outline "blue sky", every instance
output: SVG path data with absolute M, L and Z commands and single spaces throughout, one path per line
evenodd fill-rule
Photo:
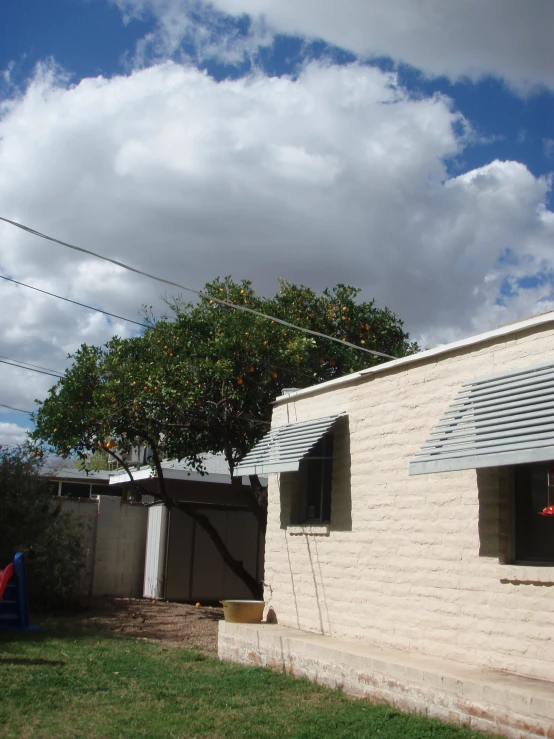
M 367 0 L 346 0 L 340 5 L 327 0 L 109 0 L 5 0 L 0 11 L 0 214 L 58 237 L 109 254 L 198 288 L 219 273 L 252 279 L 259 291 L 272 292 L 279 276 L 321 288 L 336 281 L 350 282 L 404 316 L 408 329 L 423 345 L 451 340 L 554 307 L 553 277 L 554 66 L 550 37 L 554 12 L 549 0 L 430 1 L 398 0 L 393 10 Z M 0 272 L 24 282 L 134 319 L 145 301 L 162 310 L 158 288 L 1 226 Z M 62 370 L 72 349 L 84 341 L 101 344 L 115 331 L 124 334 L 132 329 L 7 284 L 0 286 L 0 354 Z M 46 393 L 49 379 L 3 366 L 0 402 L 27 408 Z M 16 439 L 22 415 L 1 412 L 0 439 Z
M 31 77 L 37 64 L 53 58 L 68 74 L 73 83 L 87 77 L 127 74 L 132 67 L 137 43 L 156 27 L 156 18 L 151 12 L 126 20 L 117 6 L 105 0 L 56 0 L 46 3 L 42 0 L 5 0 L 0 39 L 0 69 L 12 68 L 11 78 L 15 84 L 22 85 Z M 551 89 L 543 88 L 523 97 L 513 92 L 503 80 L 491 75 L 476 82 L 467 80 L 453 82 L 444 77 L 431 79 L 412 66 L 400 63 L 390 57 L 381 57 L 367 62 L 386 70 L 396 70 L 403 85 L 415 95 L 444 94 L 451 98 L 455 106 L 473 125 L 483 140 L 465 150 L 463 161 L 452 163 L 452 171 L 472 169 L 494 159 L 516 159 L 525 163 L 536 176 L 550 173 L 554 165 L 554 120 L 554 95 Z M 339 63 L 350 63 L 357 58 L 355 53 L 327 43 L 321 39 L 313 41 L 300 36 L 276 34 L 271 44 L 260 49 L 254 60 L 270 75 L 295 75 L 308 58 L 330 58 Z M 225 64 L 208 57 L 198 64 L 217 79 L 244 75 L 252 69 L 252 63 Z M 237 18 L 227 18 L 226 25 L 245 35 L 250 25 L 249 17 L 243 15 Z M 194 49 L 185 41 L 177 52 L 169 56 L 179 59 L 184 49 L 194 58 Z
M 117 6 L 104 0 L 5 0 L 0 39 L 0 69 L 6 69 L 13 63 L 12 79 L 21 86 L 32 75 L 36 64 L 51 57 L 67 71 L 73 84 L 84 77 L 107 76 L 129 73 L 138 42 L 156 27 L 156 20 L 152 12 L 125 21 Z M 514 159 L 525 163 L 536 176 L 550 173 L 554 168 L 554 134 L 554 93 L 545 88 L 525 97 L 515 94 L 502 79 L 489 76 L 477 82 L 468 81 L 452 82 L 444 77 L 429 79 L 417 69 L 388 57 L 370 61 L 385 70 L 396 69 L 402 83 L 415 95 L 444 94 L 451 98 L 455 106 L 473 125 L 483 141 L 465 149 L 463 160 L 452 162 L 450 167 L 452 172 L 473 169 L 493 159 Z M 272 44 L 260 50 L 255 59 L 269 75 L 295 75 L 307 58 L 331 58 L 341 63 L 353 62 L 356 54 L 321 41 L 309 41 L 299 36 L 277 34 Z M 218 79 L 246 74 L 252 67 L 250 61 L 228 66 L 215 59 L 206 59 L 199 65 Z M 249 27 L 248 15 L 227 21 L 239 34 Z M 182 47 L 194 57 L 190 44 L 185 43 L 172 58 L 180 58 Z

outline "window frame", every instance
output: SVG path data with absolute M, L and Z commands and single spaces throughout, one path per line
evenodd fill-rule
M 525 533 L 526 540 L 524 540 L 521 528 L 527 520 L 537 524 L 532 528 L 536 532 L 544 531 L 547 527 L 552 527 L 552 536 L 554 540 L 554 522 L 540 516 L 539 511 L 546 506 L 548 493 L 546 487 L 544 492 L 535 490 L 535 497 L 539 498 L 539 502 L 525 502 L 522 498 L 525 494 L 524 486 L 532 483 L 533 470 L 542 472 L 546 475 L 546 471 L 554 468 L 554 461 L 514 465 L 512 468 L 510 497 L 509 495 L 511 520 L 510 532 L 511 536 L 512 564 L 520 566 L 547 567 L 554 567 L 554 549 L 543 557 L 530 555 L 529 546 L 529 537 L 533 538 L 533 533 Z M 529 507 L 530 511 L 525 511 L 525 504 Z

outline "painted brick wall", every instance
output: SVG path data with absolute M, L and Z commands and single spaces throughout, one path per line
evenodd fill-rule
M 554 357 L 554 332 L 548 324 L 487 340 L 483 343 L 365 376 L 343 386 L 320 389 L 309 395 L 278 404 L 274 409 L 273 426 L 345 411 L 347 419 L 336 428 L 331 526 L 306 529 L 292 525 L 298 493 L 298 476 L 290 473 L 270 476 L 265 566 L 266 598 L 281 625 L 398 648 L 547 679 L 554 680 L 554 568 L 505 565 L 509 534 L 506 517 L 506 470 L 474 470 L 409 477 L 408 465 L 465 380 L 538 364 Z

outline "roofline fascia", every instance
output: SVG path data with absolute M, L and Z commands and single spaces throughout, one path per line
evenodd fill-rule
M 554 311 L 539 315 L 486 332 L 393 360 L 361 370 L 357 372 L 319 384 L 300 389 L 295 392 L 280 396 L 271 404 L 275 406 L 300 398 L 315 394 L 336 387 L 349 384 L 367 375 L 372 375 L 446 354 L 450 352 L 480 344 L 493 339 L 514 334 L 526 329 L 554 322 Z
M 219 473 L 206 473 L 203 475 L 193 470 L 175 469 L 163 467 L 165 480 L 172 480 L 194 482 L 203 482 L 220 484 L 233 485 L 231 476 Z M 152 473 L 152 468 L 146 468 L 133 471 L 133 478 L 137 480 L 151 479 L 156 480 L 158 475 Z M 131 480 L 126 472 L 112 474 L 109 480 L 109 485 L 130 484 Z M 242 481 L 242 485 L 249 485 L 249 482 Z

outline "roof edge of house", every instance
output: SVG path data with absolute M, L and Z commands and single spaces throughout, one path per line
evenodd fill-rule
M 367 375 L 376 374 L 402 366 L 422 361 L 454 351 L 483 343 L 492 339 L 517 333 L 525 329 L 550 323 L 554 323 L 554 311 L 545 313 L 505 325 L 493 330 L 452 342 L 364 369 L 357 372 L 292 392 L 288 392 L 275 400 L 272 405 L 279 405 L 294 399 L 307 396 L 339 386 L 351 383 Z

